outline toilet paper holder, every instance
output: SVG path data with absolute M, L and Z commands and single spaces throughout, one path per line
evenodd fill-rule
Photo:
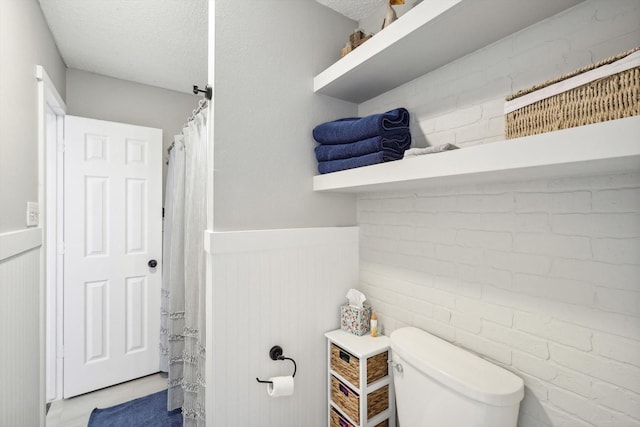
M 293 363 L 294 367 L 294 371 L 292 377 L 296 377 L 295 376 L 297 369 L 297 365 L 294 359 L 287 357 L 283 356 L 283 350 L 280 346 L 276 345 L 270 349 L 269 353 L 269 357 L 273 360 L 289 360 Z M 261 380 L 256 376 L 257 383 L 263 383 L 272 384 L 272 381 Z

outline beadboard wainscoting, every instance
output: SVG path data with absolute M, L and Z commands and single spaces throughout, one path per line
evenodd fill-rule
M 327 395 L 323 385 L 326 381 L 326 344 L 323 333 L 339 327 L 339 306 L 344 303 L 347 290 L 358 285 L 358 227 L 343 227 L 207 233 L 206 241 L 212 280 L 212 289 L 207 299 L 209 317 L 207 355 L 207 387 L 208 399 L 213 401 L 213 416 L 208 418 L 216 426 L 247 426 L 318 427 L 327 425 Z M 297 363 L 294 394 L 290 397 L 272 398 L 267 395 L 266 384 L 257 384 L 256 379 L 291 374 L 294 366 L 288 361 L 271 361 L 268 350 L 274 345 L 281 345 L 285 356 L 294 358 Z
M 411 193 L 373 193 L 359 196 L 361 290 L 368 295 L 386 335 L 404 325 L 413 325 L 476 353 L 508 369 L 525 379 L 526 392 L 520 413 L 519 427 L 562 426 L 639 426 L 640 420 L 640 173 L 592 177 L 535 180 L 527 182 L 446 187 Z
M 39 314 L 40 306 L 40 246 L 42 242 L 42 229 L 36 228 L 0 234 L 0 337 L 3 349 L 0 353 L 0 378 L 5 387 L 0 387 L 0 426 L 38 426 L 44 419 L 44 396 L 40 396 L 41 384 L 41 358 L 40 321 L 43 314 Z

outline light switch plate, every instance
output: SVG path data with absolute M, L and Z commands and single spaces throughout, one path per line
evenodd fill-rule
M 36 202 L 27 202 L 26 223 L 27 227 L 32 226 L 39 226 L 39 204 Z

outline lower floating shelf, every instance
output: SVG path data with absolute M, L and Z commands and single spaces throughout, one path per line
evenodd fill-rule
M 554 178 L 640 171 L 640 115 L 627 118 L 509 140 L 481 145 L 435 154 L 413 157 L 386 163 L 315 176 L 313 180 L 313 191 L 327 191 L 351 193 L 413 190 L 421 188 L 503 181 L 518 181 L 542 178 Z

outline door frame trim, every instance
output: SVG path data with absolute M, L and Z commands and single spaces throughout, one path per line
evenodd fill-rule
M 40 347 L 40 400 L 44 402 L 61 399 L 62 393 L 62 326 L 61 322 L 63 278 L 62 262 L 63 236 L 59 221 L 63 218 L 62 189 L 64 130 L 64 118 L 67 108 L 65 103 L 43 66 L 36 65 L 36 76 L 38 91 L 38 201 L 40 209 L 40 226 L 42 230 L 43 245 L 40 255 Z M 55 147 L 47 143 L 48 138 L 46 116 L 47 106 L 56 116 L 56 124 Z M 48 391 L 50 386 L 54 388 L 53 395 Z

